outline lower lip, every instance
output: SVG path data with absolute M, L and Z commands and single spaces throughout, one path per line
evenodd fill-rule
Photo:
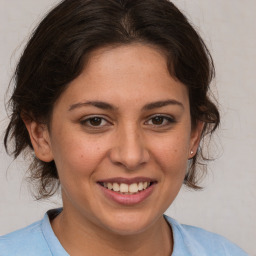
M 154 190 L 155 184 L 153 184 L 146 189 L 139 192 L 135 194 L 122 194 L 108 189 L 98 184 L 100 188 L 103 192 L 106 197 L 114 201 L 119 204 L 126 205 L 133 205 L 138 204 L 142 202 L 148 198 Z

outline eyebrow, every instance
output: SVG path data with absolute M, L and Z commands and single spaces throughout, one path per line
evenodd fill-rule
M 88 101 L 84 102 L 81 102 L 74 104 L 70 106 L 69 111 L 71 111 L 77 108 L 83 107 L 86 106 L 93 106 L 101 109 L 108 110 L 117 110 L 118 108 L 108 103 L 100 101 Z M 150 110 L 163 107 L 170 105 L 176 105 L 182 107 L 184 110 L 184 105 L 180 102 L 178 101 L 173 99 L 169 99 L 169 100 L 160 101 L 149 103 L 144 106 L 143 106 L 142 110 Z
M 170 100 L 160 101 L 154 102 L 147 104 L 143 107 L 143 110 L 152 110 L 152 109 L 164 107 L 170 105 L 175 105 L 179 106 L 184 109 L 184 105 L 180 102 L 176 100 L 172 99 L 168 99 Z
M 70 106 L 69 111 L 73 111 L 71 110 L 85 106 L 94 106 L 101 109 L 110 110 L 117 110 L 117 107 L 115 107 L 112 105 L 108 103 L 100 101 L 85 101 L 87 102 L 82 102 L 74 104 Z

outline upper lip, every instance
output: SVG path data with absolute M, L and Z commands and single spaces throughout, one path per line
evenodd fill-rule
M 136 177 L 132 178 L 116 177 L 112 177 L 114 178 L 102 179 L 104 180 L 99 180 L 98 183 L 116 183 L 120 184 L 122 183 L 130 185 L 130 184 L 142 182 L 155 182 L 157 181 L 153 179 L 148 177 Z

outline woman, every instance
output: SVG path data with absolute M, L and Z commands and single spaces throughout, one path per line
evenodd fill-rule
M 52 10 L 39 25 L 33 34 L 20 60 L 15 73 L 16 84 L 11 100 L 12 115 L 5 137 L 6 149 L 10 139 L 14 139 L 14 157 L 28 151 L 36 154 L 30 167 L 32 180 L 39 182 L 38 199 L 52 196 L 60 184 L 64 208 L 49 211 L 42 220 L 26 228 L 0 238 L 0 256 L 17 255 L 202 255 L 247 255 L 240 248 L 220 236 L 194 227 L 182 225 L 163 214 L 175 198 L 183 184 L 198 190 L 198 158 L 203 159 L 198 145 L 206 134 L 214 132 L 219 123 L 219 112 L 208 96 L 209 85 L 214 73 L 212 59 L 202 40 L 184 16 L 174 5 L 166 0 L 65 0 Z

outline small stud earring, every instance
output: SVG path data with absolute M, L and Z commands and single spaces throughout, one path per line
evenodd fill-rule
M 190 154 L 192 155 L 194 152 L 191 150 Z

